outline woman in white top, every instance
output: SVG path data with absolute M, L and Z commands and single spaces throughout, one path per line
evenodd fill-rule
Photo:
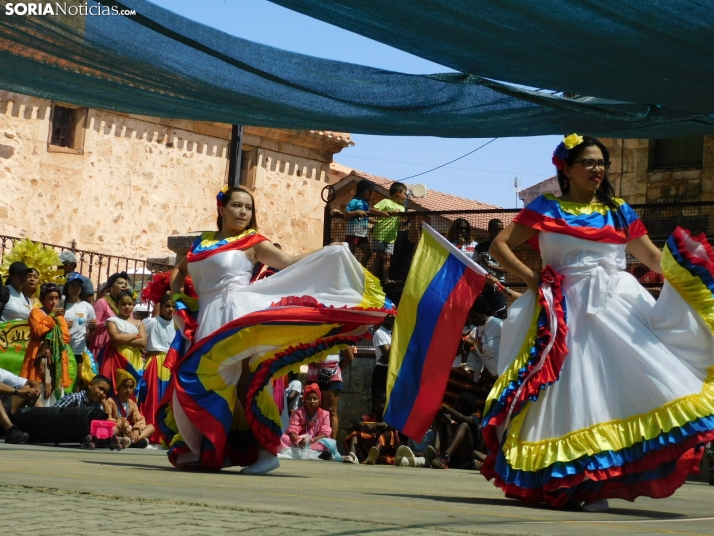
M 135 378 L 135 386 L 139 385 L 143 375 L 144 363 L 142 352 L 147 340 L 144 324 L 140 321 L 132 318 L 134 303 L 132 292 L 128 291 L 121 291 L 117 296 L 115 301 L 118 311 L 118 316 L 113 316 L 106 320 L 106 326 L 109 339 L 106 349 L 103 353 L 103 359 L 100 374 L 111 379 L 114 392 L 116 393 L 116 370 L 123 369 L 127 371 Z
M 189 273 L 198 295 L 198 315 L 195 320 L 187 314 L 188 301 L 178 304 L 177 316 L 191 336 L 191 348 L 173 367 L 169 389 L 157 414 L 160 430 L 170 444 L 169 459 L 175 466 L 217 469 L 231 465 L 241 465 L 245 474 L 262 474 L 278 467 L 277 451 L 282 433 L 279 411 L 272 392 L 272 380 L 299 368 L 301 364 L 316 361 L 363 337 L 369 324 L 378 323 L 390 307 L 377 281 L 351 255 L 346 245 L 333 246 L 294 257 L 278 249 L 256 231 L 254 201 L 250 192 L 240 188 L 231 188 L 217 195 L 218 232 L 204 233 L 192 246 L 185 259 L 178 264 L 171 276 L 172 292 L 179 293 Z M 250 285 L 255 262 L 281 269 L 279 273 Z M 258 453 L 251 449 L 251 435 L 261 448 Z
M 4 308 L 0 320 L 4 322 L 15 320 L 28 320 L 32 306 L 30 301 L 22 292 L 28 274 L 30 270 L 25 263 L 17 261 L 11 264 L 9 270 L 9 275 L 5 283 L 8 287 L 10 295 L 9 299 Z
M 93 336 L 96 325 L 96 317 L 94 309 L 92 305 L 85 301 L 79 300 L 83 290 L 83 281 L 81 275 L 76 272 L 72 272 L 66 275 L 66 282 L 63 289 L 65 301 L 64 305 L 65 313 L 64 315 L 69 327 L 70 333 L 70 345 L 75 358 L 78 364 L 82 363 L 83 359 L 82 355 L 87 350 L 87 346 Z

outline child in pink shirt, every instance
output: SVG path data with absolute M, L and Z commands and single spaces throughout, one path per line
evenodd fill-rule
M 303 396 L 304 406 L 297 409 L 291 415 L 287 432 L 281 436 L 281 451 L 290 448 L 304 448 L 308 446 L 311 450 L 322 451 L 328 450 L 319 440 L 325 438 L 330 438 L 332 430 L 330 424 L 330 413 L 320 408 L 322 396 L 321 392 L 317 384 L 310 384 L 305 387 Z

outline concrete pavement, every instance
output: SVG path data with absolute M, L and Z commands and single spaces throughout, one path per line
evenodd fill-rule
M 0 444 L 0 520 L 6 534 L 129 534 L 216 535 L 229 533 L 271 535 L 310 533 L 315 534 L 569 534 L 587 535 L 640 534 L 714 534 L 714 487 L 698 482 L 687 483 L 673 496 L 664 500 L 639 499 L 634 503 L 611 501 L 611 511 L 601 514 L 553 510 L 505 499 L 501 492 L 475 472 L 350 465 L 331 462 L 282 461 L 281 469 L 261 477 L 240 475 L 237 468 L 214 473 L 179 472 L 168 463 L 164 452 L 131 450 L 117 452 Z

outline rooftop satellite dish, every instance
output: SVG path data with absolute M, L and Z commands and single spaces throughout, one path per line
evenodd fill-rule
M 427 191 L 426 187 L 422 184 L 416 184 L 412 186 L 411 191 L 411 196 L 417 198 L 424 198 L 426 195 Z

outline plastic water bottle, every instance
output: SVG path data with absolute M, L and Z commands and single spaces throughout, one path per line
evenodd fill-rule
M 304 437 L 304 449 L 308 449 L 310 448 L 311 440 L 311 436 L 310 434 L 306 434 Z

